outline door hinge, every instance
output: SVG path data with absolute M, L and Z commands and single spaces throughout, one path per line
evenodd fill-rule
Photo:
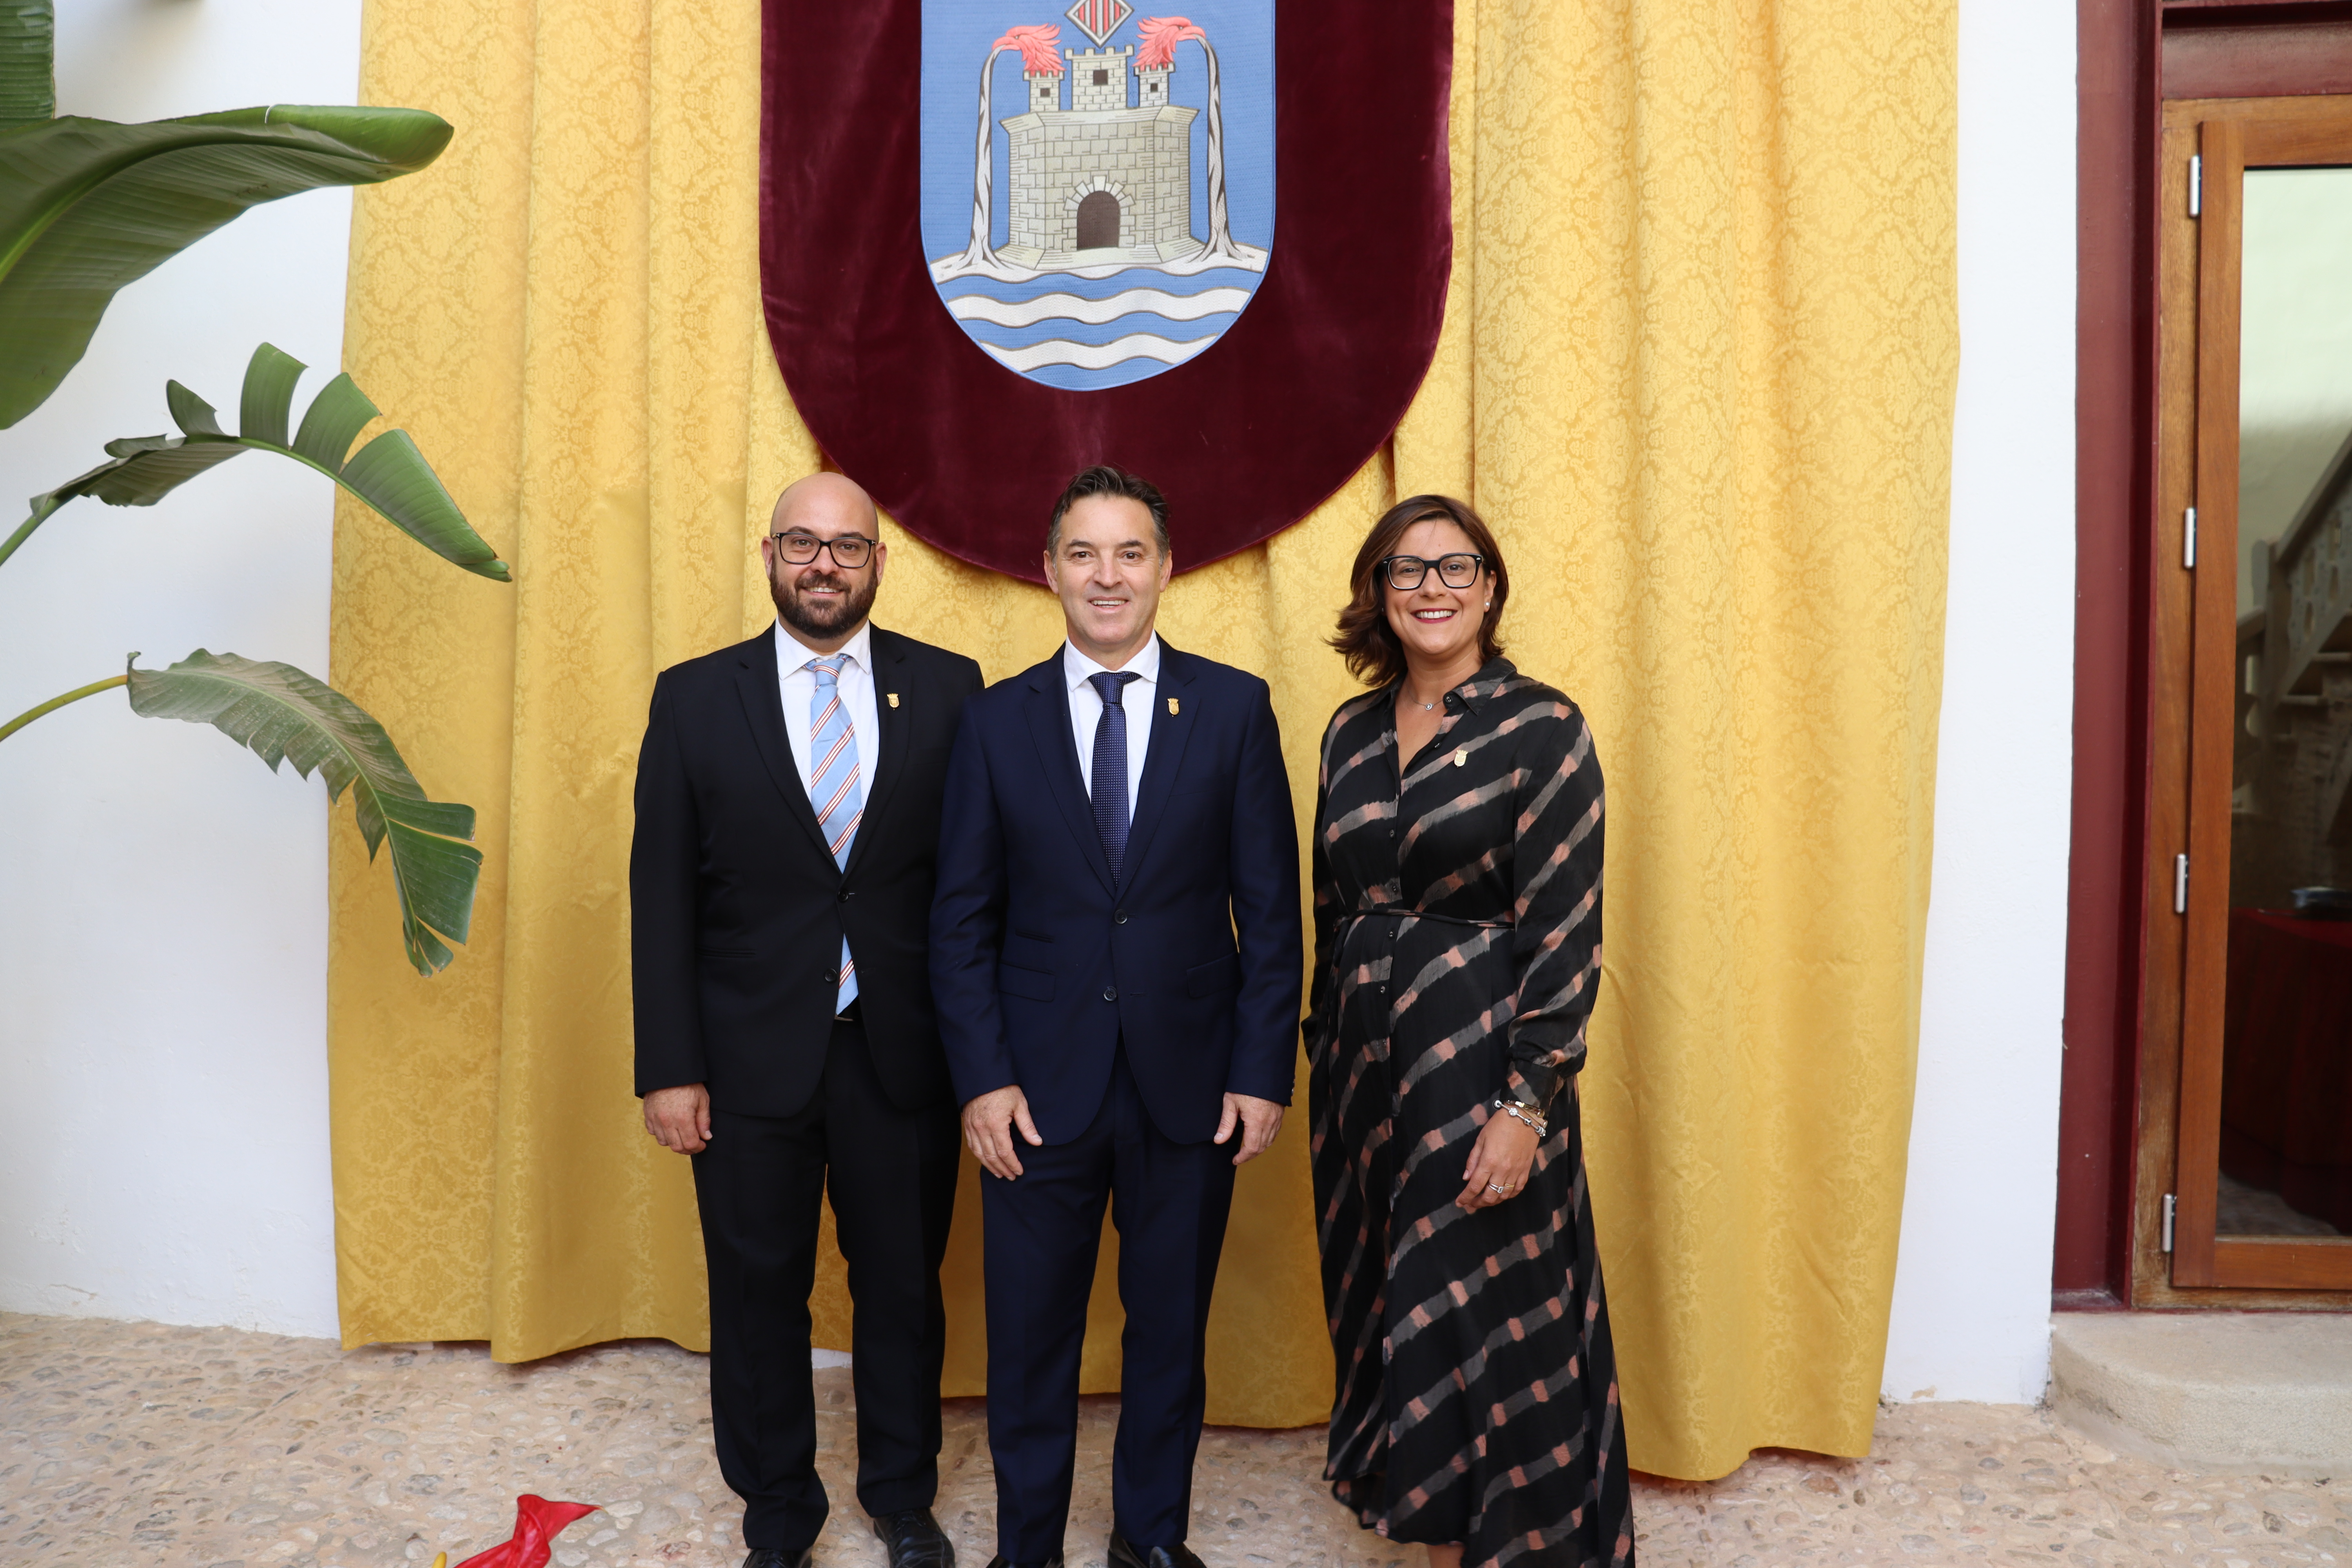
M 2189 161 L 2189 216 L 2197 217 L 2201 215 L 2201 155 L 2192 155 Z
M 2185 509 L 2184 546 L 2184 568 L 2193 570 L 2196 565 L 2197 542 L 2197 510 L 2194 506 Z
M 2185 914 L 2188 892 L 2189 870 L 2189 856 L 2185 853 L 2176 855 L 2173 896 L 2173 910 L 2177 915 Z
M 2166 1255 L 2174 1252 L 2175 1221 L 2177 1203 L 2175 1194 L 2167 1194 L 2163 1195 L 2161 1249 Z

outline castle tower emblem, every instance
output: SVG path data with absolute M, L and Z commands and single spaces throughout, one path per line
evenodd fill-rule
M 1065 270 L 1118 261 L 1154 264 L 1188 258 L 1204 248 L 1192 232 L 1191 127 L 1199 111 L 1167 101 L 1168 66 L 1135 71 L 1133 46 L 1065 51 L 1066 69 L 1051 74 L 1024 73 L 1031 88 L 1030 110 L 1001 122 L 1009 141 L 1008 243 L 994 248 L 1001 261 L 1036 270 Z M 1142 78 L 1141 103 L 1131 102 L 1130 81 Z M 1067 79 L 1069 108 L 1060 107 L 1060 86 Z
M 924 132 L 925 237 L 930 273 L 951 315 L 992 359 L 1020 374 L 1077 391 L 1117 385 L 1160 374 L 1207 349 L 1240 315 L 1265 274 L 1272 227 L 1272 0 L 1196 0 L 1195 17 L 1136 17 L 1129 0 L 1074 0 L 1063 16 L 1084 36 L 1085 47 L 1064 47 L 1058 24 L 1006 26 L 982 56 L 978 124 L 927 115 Z M 1235 167 L 1248 183 L 1238 197 L 1229 189 L 1223 76 L 1210 26 L 1227 47 L 1250 50 L 1235 114 Z M 970 196 L 967 233 L 945 230 L 960 163 Z M 925 72 L 950 59 L 926 23 Z M 1001 118 L 992 106 L 1010 99 L 1018 110 Z

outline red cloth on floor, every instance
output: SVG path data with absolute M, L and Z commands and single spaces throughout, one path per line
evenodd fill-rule
M 544 1568 L 551 1558 L 552 1537 L 579 1518 L 596 1510 L 599 1505 L 565 1501 L 553 1501 L 526 1493 L 517 1499 L 517 1524 L 509 1541 L 458 1563 L 457 1568 Z

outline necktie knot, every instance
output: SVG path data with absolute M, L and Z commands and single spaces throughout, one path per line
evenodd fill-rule
M 1107 671 L 1092 675 L 1087 678 L 1094 686 L 1106 708 L 1115 709 L 1122 708 L 1123 690 L 1126 685 L 1140 679 L 1137 673 L 1130 671 Z
M 812 658 L 805 667 L 813 672 L 819 687 L 836 686 L 849 657 L 845 652 Z

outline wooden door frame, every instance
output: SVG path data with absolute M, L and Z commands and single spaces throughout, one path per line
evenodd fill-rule
M 2242 177 L 2246 166 L 2352 162 L 2352 97 L 2286 96 L 2166 102 L 2159 156 L 2157 545 L 2154 555 L 2145 1024 L 2138 1168 L 2142 1222 L 2132 1296 L 2145 1305 L 2342 1306 L 2352 1285 L 2352 1239 L 2289 1241 L 2215 1237 L 2222 1026 L 2228 930 L 2231 814 L 2238 678 L 2236 614 L 2239 337 Z M 2169 1267 L 2146 1225 L 2168 1191 L 2177 1197 Z M 2189 216 L 2190 153 L 2201 154 L 2201 216 Z M 2198 571 L 2185 565 L 2185 513 L 2196 507 Z M 2174 913 L 2175 856 L 2187 852 L 2186 910 Z
M 2174 1287 L 2163 1243 L 2163 1197 L 2173 1190 L 2179 1059 L 2180 926 L 2171 912 L 2170 858 L 2186 837 L 2185 788 L 2159 789 L 2154 758 L 2184 756 L 2187 736 L 2168 728 L 2185 709 L 2185 692 L 2167 693 L 2150 656 L 2158 635 L 2189 607 L 2179 565 L 2179 520 L 2158 506 L 2159 215 L 2186 201 L 2185 161 L 2159 154 L 2166 99 L 2294 96 L 2352 90 L 2352 33 L 2307 24 L 2352 21 L 2352 0 L 2278 4 L 2256 0 L 2077 0 L 2076 575 L 2074 742 L 2065 1004 L 2053 1286 L 2053 1308 L 2352 1308 L 2352 1294 Z

